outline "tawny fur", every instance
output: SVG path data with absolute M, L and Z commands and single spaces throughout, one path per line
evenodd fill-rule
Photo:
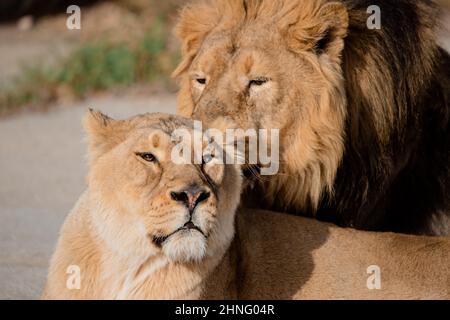
M 178 112 L 183 116 L 199 118 L 209 124 L 213 122 L 218 114 L 232 118 L 239 128 L 273 128 L 281 130 L 281 173 L 266 183 L 265 198 L 269 203 L 284 202 L 288 208 L 292 203 L 301 208 L 316 208 L 325 190 L 332 191 L 333 182 L 344 151 L 344 138 L 342 134 L 344 128 L 346 100 L 340 61 L 349 18 L 344 7 L 338 3 L 325 4 L 325 1 L 249 1 L 245 9 L 241 0 L 227 1 L 202 1 L 183 9 L 177 29 L 178 35 L 183 41 L 183 61 L 175 72 L 175 76 L 183 75 L 178 100 Z M 260 75 L 270 75 L 272 81 L 259 92 L 236 94 L 245 89 L 248 80 Z M 326 53 L 319 60 L 311 50 L 330 27 L 334 28 L 329 35 L 332 42 L 326 47 Z M 210 82 L 204 90 L 195 83 L 195 78 L 205 75 Z M 309 81 L 302 82 L 288 76 L 294 71 Z M 269 105 L 278 104 L 277 110 L 269 111 Z
M 377 0 L 382 12 L 382 29 L 369 30 L 367 8 L 374 4 L 369 0 L 194 0 L 182 9 L 176 30 L 182 44 L 182 61 L 173 74 L 179 79 L 178 113 L 182 115 L 204 121 L 205 126 L 211 125 L 218 116 L 231 118 L 242 129 L 281 129 L 280 171 L 276 176 L 263 178 L 245 198 L 249 205 L 300 215 L 313 215 L 340 225 L 370 230 L 439 235 L 448 234 L 448 218 L 450 211 L 450 56 L 436 44 L 436 35 L 438 10 L 433 1 L 417 0 Z M 252 85 L 252 81 L 263 77 L 266 81 L 260 85 Z
M 51 260 L 46 288 L 42 298 L 49 299 L 161 299 L 198 298 L 204 276 L 218 264 L 232 238 L 234 225 L 234 213 L 239 202 L 241 190 L 241 173 L 237 167 L 211 161 L 201 166 L 192 164 L 174 164 L 170 154 L 176 142 L 170 140 L 174 129 L 192 130 L 192 121 L 174 116 L 158 114 L 149 114 L 118 122 L 92 110 L 86 117 L 85 125 L 89 135 L 90 151 L 90 170 L 88 180 L 88 188 L 67 218 L 62 228 L 56 250 Z M 191 215 L 184 204 L 174 199 L 171 193 L 186 190 L 192 187 L 198 187 L 211 195 L 197 205 Z M 68 272 L 73 265 L 79 268 L 81 284 L 79 290 L 68 285 L 72 276 Z M 195 230 L 178 230 L 190 221 L 203 231 L 203 235 Z M 138 155 L 143 152 L 151 152 L 156 160 L 149 163 Z
M 194 170 L 194 165 L 171 165 L 168 156 L 171 144 L 165 135 L 179 126 L 189 127 L 189 121 L 171 116 L 149 115 L 118 122 L 96 113 L 87 116 L 87 128 L 90 133 L 91 165 L 88 190 L 83 194 L 64 224 L 51 264 L 43 298 L 50 299 L 331 299 L 450 299 L 450 239 L 444 239 L 364 232 L 345 229 L 307 219 L 270 212 L 237 210 L 243 181 L 238 167 L 218 164 L 204 165 L 203 171 Z M 179 259 L 168 253 L 166 241 L 159 247 L 152 242 L 151 236 L 168 234 L 186 221 L 183 207 L 167 197 L 168 193 L 194 183 L 207 190 L 212 185 L 201 176 L 207 174 L 217 187 L 214 197 L 194 211 L 193 218 L 209 235 L 206 245 L 206 254 L 200 257 L 197 252 L 203 245 L 192 247 Z M 367 286 L 367 267 L 377 264 L 381 269 L 381 290 L 369 290 Z M 68 287 L 68 266 L 79 266 L 81 279 L 79 290 Z M 151 151 L 158 157 L 159 167 L 152 164 L 145 164 L 135 157 L 134 151 Z M 170 250 L 184 250 L 183 243 L 175 242 L 170 245 Z M 121 128 L 119 137 L 114 135 L 114 127 Z M 211 221 L 210 227 L 204 227 L 203 220 Z M 191 234 L 183 238 L 184 243 L 190 241 Z M 186 254 L 196 258 L 186 260 Z
M 448 238 L 420 237 L 389 233 L 374 233 L 341 228 L 328 224 L 305 218 L 265 211 L 247 210 L 238 212 L 236 220 L 236 234 L 235 239 L 226 256 L 206 282 L 208 286 L 203 297 L 217 299 L 229 298 L 238 299 L 298 299 L 302 300 L 328 299 L 385 300 L 450 299 L 450 242 Z M 379 266 L 381 289 L 369 289 L 371 270 L 371 266 Z

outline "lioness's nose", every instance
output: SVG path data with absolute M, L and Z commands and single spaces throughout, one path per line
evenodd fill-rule
M 181 191 L 177 192 L 171 192 L 170 194 L 172 199 L 178 202 L 182 203 L 192 212 L 198 204 L 206 200 L 210 197 L 210 193 L 195 185 L 187 188 Z

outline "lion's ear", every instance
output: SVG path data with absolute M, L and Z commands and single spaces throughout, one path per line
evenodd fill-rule
M 195 57 L 208 33 L 219 24 L 221 7 L 227 1 L 219 1 L 215 4 L 211 2 L 203 1 L 196 1 L 184 7 L 180 12 L 177 24 L 175 28 L 175 33 L 177 37 L 181 42 L 182 48 L 182 61 L 173 73 L 171 77 L 177 77 L 187 70 Z
M 310 50 L 319 55 L 326 53 L 333 59 L 340 59 L 340 55 L 344 47 L 344 39 L 348 33 L 349 18 L 347 9 L 342 3 L 336 2 L 321 4 L 315 1 L 306 1 L 299 12 L 291 11 L 282 19 L 281 29 L 285 34 L 288 41 L 288 45 L 294 50 Z
M 182 60 L 178 66 L 172 74 L 172 77 L 177 77 L 188 69 L 198 51 L 208 32 L 214 28 L 214 24 L 211 20 L 211 16 L 215 16 L 214 12 L 211 12 L 213 7 L 207 6 L 202 6 L 200 3 L 188 5 L 183 8 L 179 15 L 178 21 L 174 31 L 177 37 L 181 42 L 182 56 Z
M 89 109 L 83 121 L 84 128 L 88 136 L 90 158 L 92 160 L 96 159 L 100 156 L 125 140 L 128 126 L 126 121 L 121 121 L 115 120 L 100 112 Z

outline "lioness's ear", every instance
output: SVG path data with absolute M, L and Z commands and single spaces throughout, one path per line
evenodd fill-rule
M 340 60 L 340 55 L 344 47 L 344 39 L 348 33 L 349 18 L 347 9 L 342 3 L 336 2 L 332 2 L 323 4 L 319 1 L 307 1 L 297 10 L 291 10 L 281 19 L 280 28 L 285 35 L 289 45 L 292 50 L 309 50 L 313 51 L 319 55 L 326 53 L 336 61 Z
M 89 109 L 83 121 L 84 128 L 88 136 L 89 146 L 89 152 L 92 160 L 95 159 L 113 148 L 124 140 L 128 131 L 126 121 L 117 121 L 100 112 Z

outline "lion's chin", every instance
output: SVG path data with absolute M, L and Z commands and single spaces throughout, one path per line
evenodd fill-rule
M 198 231 L 193 229 L 186 230 L 181 230 L 170 236 L 163 244 L 162 249 L 165 255 L 171 260 L 175 262 L 198 262 L 202 260 L 205 256 L 206 252 L 206 239 L 204 235 Z

